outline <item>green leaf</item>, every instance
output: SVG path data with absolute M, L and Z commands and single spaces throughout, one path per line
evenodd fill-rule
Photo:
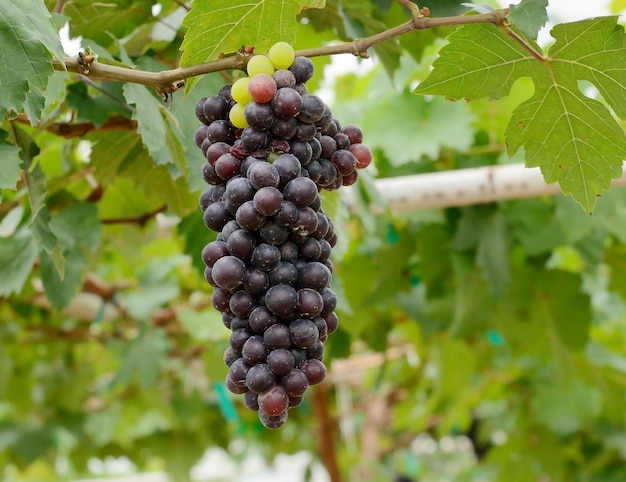
M 31 234 L 27 231 L 21 231 L 11 237 L 5 238 L 0 238 L 0 296 L 8 296 L 12 294 L 20 292 L 34 264 L 37 254 L 37 247 Z
M 502 215 L 494 215 L 489 218 L 478 244 L 476 256 L 476 263 L 481 268 L 483 275 L 490 285 L 493 293 L 497 296 L 501 295 L 508 286 L 511 278 L 511 270 L 509 256 L 510 242 L 506 220 Z
M 27 191 L 31 209 L 31 220 L 30 227 L 36 242 L 40 250 L 48 255 L 53 262 L 58 274 L 62 279 L 64 271 L 64 259 L 59 241 L 53 233 L 49 225 L 51 218 L 49 211 L 45 206 L 46 188 L 46 180 L 40 164 L 34 164 L 34 157 L 39 154 L 39 149 L 30 136 L 20 129 L 15 129 L 16 137 L 21 149 L 20 155 L 24 161 L 22 165 L 25 177 Z
M 460 27 L 448 37 L 449 43 L 440 50 L 439 57 L 433 64 L 433 69 L 427 78 L 418 85 L 414 92 L 420 94 L 442 95 L 452 99 L 473 99 L 487 98 L 496 99 L 507 96 L 514 81 L 521 77 L 534 77 L 542 74 L 540 65 L 525 48 L 510 38 L 500 33 L 494 26 L 478 24 Z
M 536 40 L 539 31 L 548 20 L 547 12 L 548 0 L 522 0 L 518 5 L 510 5 L 511 10 L 508 18 L 516 29 L 523 33 L 527 37 L 531 39 Z
M 265 53 L 274 42 L 283 41 L 293 44 L 295 40 L 298 22 L 296 16 L 305 8 L 324 8 L 325 0 L 289 0 L 278 2 L 267 0 L 219 0 L 195 0 L 183 23 L 188 29 L 181 47 L 184 52 L 181 59 L 181 67 L 193 65 L 216 59 L 222 55 L 236 52 L 243 46 L 255 46 L 255 53 Z M 190 88 L 196 82 L 192 81 L 188 84 Z
M 153 157 L 157 164 L 165 164 L 174 163 L 183 175 L 187 175 L 188 169 L 184 156 L 184 149 L 179 137 L 182 137 L 175 118 L 167 110 L 159 100 L 144 86 L 127 82 L 124 86 L 124 96 L 129 104 L 135 104 L 135 109 L 131 117 L 138 122 L 138 131 L 142 138 L 143 143 Z
M 63 13 L 69 17 L 70 33 L 72 37 L 83 36 L 94 40 L 99 44 L 106 47 L 113 43 L 118 39 L 122 39 L 133 32 L 136 27 L 152 17 L 151 9 L 153 2 L 146 0 L 117 0 L 113 2 L 95 2 L 91 0 L 73 0 L 64 6 Z
M 45 251 L 40 251 L 40 272 L 47 298 L 54 309 L 59 310 L 68 305 L 77 292 L 82 283 L 83 277 L 83 272 L 86 265 L 86 261 L 81 251 L 75 248 L 69 248 L 62 251 L 65 262 L 62 277 L 57 268 L 57 260 Z
M 0 119 L 3 119 L 8 111 L 19 112 L 25 111 L 31 123 L 35 124 L 39 119 L 45 103 L 45 91 L 49 78 L 54 72 L 51 61 L 53 55 L 62 61 L 64 55 L 59 36 L 48 12 L 42 0 L 34 0 L 27 2 L 13 2 L 4 0 L 0 9 L 0 70 Z
M 574 380 L 570 383 L 565 385 L 548 385 L 541 387 L 531 402 L 536 421 L 543 424 L 558 434 L 567 435 L 580 429 L 600 414 L 603 400 L 602 393 L 594 386 L 589 385 L 579 380 Z
M 392 165 L 398 166 L 411 161 L 418 161 L 423 156 L 437 158 L 442 147 L 448 147 L 460 150 L 466 149 L 473 144 L 472 116 L 464 104 L 452 104 L 439 99 L 429 101 L 405 91 L 401 94 L 388 95 L 379 97 L 375 103 L 368 104 L 361 126 L 366 136 L 366 141 L 369 148 L 382 148 Z M 452 137 L 449 132 L 455 132 Z M 401 123 L 397 119 L 404 119 Z
M 0 169 L 0 189 L 8 188 L 14 190 L 20 178 L 20 169 L 21 160 L 19 156 L 19 148 L 5 140 L 8 134 L 7 132 L 0 129 L 0 159 L 2 159 L 2 169 Z
M 123 363 L 119 370 L 115 379 L 116 383 L 126 384 L 135 378 L 137 378 L 141 387 L 146 389 L 153 385 L 157 379 L 161 371 L 161 366 L 166 359 L 169 351 L 169 342 L 166 333 L 160 329 L 156 329 L 144 328 L 141 334 L 129 344 L 125 352 Z
M 519 44 L 490 26 L 481 25 L 461 27 L 450 38 L 450 43 L 441 50 L 441 56 L 435 63 L 433 72 L 416 89 L 417 93 L 443 95 L 454 98 L 501 97 L 508 94 L 512 84 L 518 77 L 531 77 L 535 85 L 535 95 L 515 109 L 506 132 L 509 156 L 523 147 L 526 153 L 526 163 L 529 168 L 539 166 L 547 183 L 558 182 L 564 194 L 571 193 L 575 200 L 588 212 L 593 210 L 598 196 L 610 186 L 610 180 L 621 176 L 621 164 L 626 155 L 626 136 L 607 108 L 602 103 L 584 96 L 578 86 L 578 81 L 585 80 L 592 82 L 619 116 L 626 117 L 626 67 L 621 61 L 626 55 L 626 38 L 623 27 L 616 25 L 616 17 L 606 17 L 556 26 L 551 34 L 557 40 L 548 57 L 539 61 Z M 529 42 L 529 47 L 539 53 L 537 45 Z

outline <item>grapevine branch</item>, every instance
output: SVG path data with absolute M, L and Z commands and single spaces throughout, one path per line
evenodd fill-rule
M 75 72 L 93 79 L 114 80 L 136 83 L 153 87 L 160 93 L 173 93 L 184 85 L 185 79 L 209 73 L 232 69 L 244 69 L 248 59 L 253 55 L 245 52 L 238 52 L 224 58 L 192 66 L 155 72 L 151 72 L 115 66 L 99 62 L 91 56 L 66 57 L 61 61 L 54 58 L 53 65 L 56 70 Z M 498 9 L 489 13 L 465 16 L 456 16 L 436 18 L 417 16 L 402 24 L 371 36 L 340 44 L 296 51 L 297 56 L 314 57 L 349 53 L 364 58 L 368 57 L 368 48 L 412 31 L 448 26 L 488 23 L 501 27 L 507 26 L 506 18 L 510 9 Z

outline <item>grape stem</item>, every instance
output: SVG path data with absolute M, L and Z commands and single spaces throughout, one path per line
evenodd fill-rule
M 153 87 L 161 94 L 170 94 L 183 87 L 185 79 L 209 73 L 232 69 L 244 69 L 252 54 L 245 51 L 239 51 L 226 57 L 198 65 L 155 72 L 149 72 L 105 64 L 91 58 L 89 63 L 84 62 L 86 58 L 83 54 L 76 57 L 65 57 L 61 60 L 53 59 L 54 70 L 76 72 L 93 79 L 130 82 Z M 377 34 L 346 43 L 296 51 L 297 56 L 313 57 L 348 53 L 364 58 L 368 58 L 368 49 L 375 45 L 415 30 L 470 24 L 490 23 L 500 27 L 509 25 L 506 19 L 510 9 L 497 9 L 490 13 L 436 18 L 414 15 L 412 19 L 402 24 Z

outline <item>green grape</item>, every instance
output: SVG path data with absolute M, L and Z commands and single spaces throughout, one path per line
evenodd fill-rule
M 244 106 L 249 103 L 252 99 L 249 93 L 248 89 L 248 85 L 251 79 L 250 77 L 243 77 L 234 82 L 231 89 L 231 95 L 233 99 L 238 103 Z
M 295 56 L 294 49 L 289 43 L 285 42 L 277 42 L 269 49 L 268 57 L 275 69 L 288 69 L 292 64 L 294 60 Z
M 232 124 L 238 128 L 245 128 L 249 126 L 245 118 L 244 112 L 245 110 L 245 106 L 239 103 L 235 103 L 232 107 L 229 113 L 229 119 Z
M 268 57 L 264 55 L 255 55 L 248 61 L 247 68 L 247 72 L 250 77 L 259 74 L 263 73 L 272 76 L 275 70 L 273 64 Z

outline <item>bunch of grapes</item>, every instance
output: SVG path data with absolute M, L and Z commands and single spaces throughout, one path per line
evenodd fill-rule
M 322 362 L 325 342 L 329 334 L 337 329 L 336 296 L 330 287 L 333 265 L 329 258 L 337 237 L 332 220 L 325 214 L 319 193 L 321 189 L 334 190 L 357 181 L 357 170 L 371 163 L 371 152 L 362 143 L 362 133 L 357 126 L 342 126 L 319 96 L 308 94 L 306 83 L 314 74 L 313 63 L 307 57 L 294 57 L 293 47 L 280 41 L 270 49 L 268 56 L 254 55 L 246 66 L 248 75 L 221 89 L 218 95 L 199 99 L 195 112 L 202 124 L 195 133 L 195 141 L 207 159 L 202 168 L 203 179 L 210 185 L 201 195 L 200 202 L 206 226 L 220 234 L 202 250 L 206 281 L 213 286 L 212 305 L 222 313 L 222 321 L 232 332 L 223 360 L 229 368 L 225 386 L 234 393 L 243 394 L 245 406 L 256 412 L 265 427 L 275 429 L 285 424 L 289 408 L 300 405 L 307 387 L 325 379 L 326 369 Z

